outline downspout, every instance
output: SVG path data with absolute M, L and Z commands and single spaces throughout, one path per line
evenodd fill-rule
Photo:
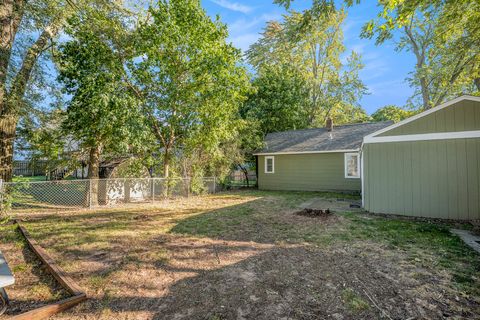
M 361 180 L 361 191 L 362 203 L 362 207 L 363 209 L 365 205 L 365 201 L 364 182 L 364 163 L 363 150 L 363 146 L 364 144 L 362 139 L 362 144 L 360 148 L 360 162 Z
M 258 189 L 259 181 L 259 176 L 258 172 L 259 174 L 258 163 L 258 155 L 255 155 L 255 159 L 256 163 L 255 167 L 256 171 L 256 183 Z

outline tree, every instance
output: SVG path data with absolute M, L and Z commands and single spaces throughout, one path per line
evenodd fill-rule
M 390 120 L 396 123 L 410 117 L 411 116 L 415 114 L 415 112 L 406 110 L 394 105 L 388 105 L 381 108 L 380 108 L 374 113 L 371 116 L 374 121 L 386 121 Z
M 473 70 L 480 59 L 480 51 L 476 48 L 465 47 L 458 44 L 456 40 L 452 38 L 447 43 L 438 41 L 438 33 L 440 28 L 439 8 L 429 8 L 426 12 L 417 12 L 410 18 L 410 22 L 402 28 L 402 35 L 396 49 L 410 51 L 415 55 L 416 61 L 415 70 L 409 82 L 416 90 L 414 97 L 418 94 L 421 98 L 422 109 L 428 109 L 464 92 L 473 92 L 475 81 L 479 74 Z
M 1 1 L 0 8 L 1 21 L 0 26 L 0 178 L 10 182 L 12 175 L 13 147 L 17 123 L 25 107 L 25 94 L 31 84 L 34 73 L 40 69 L 36 64 L 39 58 L 48 48 L 63 26 L 67 17 L 71 16 L 75 11 L 88 6 L 94 6 L 99 9 L 113 8 L 117 7 L 117 1 L 101 0 L 81 0 L 76 2 L 59 0 L 29 1 L 25 0 Z M 31 35 L 39 34 L 34 40 Z
M 480 1 L 411 0 L 388 0 L 379 2 L 380 9 L 376 17 L 364 25 L 362 35 L 367 38 L 376 38 L 376 43 L 380 44 L 392 38 L 398 29 L 402 30 L 404 35 L 399 48 L 405 48 L 412 51 L 416 58 L 416 67 L 410 83 L 418 89 L 415 95 L 420 95 L 422 107 L 427 109 L 463 92 L 480 91 L 480 60 L 479 56 L 480 38 Z M 333 1 L 327 0 L 314 0 L 311 7 L 307 12 L 308 19 L 304 19 L 304 24 L 310 24 L 313 16 L 330 14 L 334 5 Z M 293 0 L 275 0 L 288 8 Z M 362 1 L 345 0 L 344 3 L 349 6 Z
M 99 178 L 99 166 L 102 152 L 115 152 L 123 154 L 132 150 L 142 133 L 142 118 L 138 110 L 135 97 L 129 88 L 125 68 L 125 48 L 128 41 L 128 33 L 120 18 L 111 14 L 105 15 L 88 10 L 70 18 L 66 33 L 73 39 L 60 46 L 57 60 L 60 74 L 59 79 L 64 85 L 67 94 L 71 95 L 71 99 L 68 104 L 62 126 L 64 134 L 73 136 L 79 146 L 88 150 L 88 179 L 95 179 Z M 96 195 L 95 189 L 91 194 Z M 97 202 L 95 197 L 92 202 Z
M 354 52 L 348 57 L 346 63 L 342 63 L 340 57 L 345 51 L 341 27 L 346 15 L 343 10 L 338 11 L 332 10 L 325 14 L 308 17 L 309 23 L 305 24 L 305 13 L 291 12 L 284 17 L 284 21 L 280 23 L 274 22 L 269 23 L 260 40 L 251 47 L 247 54 L 250 63 L 258 69 L 265 64 L 287 64 L 295 67 L 305 80 L 310 102 L 305 107 L 308 126 L 323 126 L 327 117 L 338 117 L 333 120 L 337 123 L 354 121 L 358 119 L 346 119 L 337 115 L 342 115 L 342 110 L 355 109 L 360 110 L 358 102 L 362 95 L 366 93 L 366 88 L 357 74 L 363 66 L 360 61 L 360 56 Z
M 217 20 L 212 21 L 201 7 L 198 0 L 164 0 L 148 10 L 152 20 L 141 24 L 135 41 L 136 57 L 130 65 L 139 97 L 143 100 L 143 111 L 147 118 L 151 129 L 158 142 L 158 150 L 163 156 L 164 177 L 169 177 L 171 162 L 176 154 L 195 156 L 196 159 L 217 159 L 222 158 L 221 144 L 236 138 L 238 134 L 237 125 L 239 105 L 245 100 L 248 88 L 248 80 L 245 69 L 239 65 L 241 52 L 227 43 L 227 28 Z
M 305 107 L 309 102 L 309 98 L 307 86 L 305 79 L 299 74 L 297 69 L 291 68 L 287 65 L 273 65 L 268 64 L 262 65 L 251 85 L 256 89 L 249 97 L 241 110 L 242 117 L 252 123 L 257 122 L 261 133 L 266 134 L 272 132 L 306 128 L 308 125 L 307 111 Z
M 405 1 L 401 4 L 396 4 L 388 1 L 383 4 L 385 10 L 380 13 L 377 18 L 365 25 L 362 33 L 363 37 L 371 38 L 375 37 L 378 45 L 392 38 L 394 29 L 399 28 L 403 31 L 397 49 L 405 49 L 412 52 L 415 56 L 416 60 L 415 70 L 409 82 L 417 89 L 415 95 L 420 95 L 422 108 L 428 109 L 462 93 L 467 92 L 480 91 L 480 52 L 478 48 L 480 44 L 480 12 L 480 3 L 476 1 L 434 1 L 430 2 L 422 1 Z

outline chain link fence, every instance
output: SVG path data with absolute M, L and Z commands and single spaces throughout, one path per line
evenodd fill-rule
M 110 207 L 137 203 L 142 204 L 158 202 L 169 199 L 216 192 L 218 187 L 214 176 L 200 179 L 168 178 L 124 178 L 52 181 L 16 182 L 0 183 L 0 201 L 3 207 L 12 210 L 23 210 L 27 209 L 38 210 L 60 210 L 74 208 L 89 208 Z

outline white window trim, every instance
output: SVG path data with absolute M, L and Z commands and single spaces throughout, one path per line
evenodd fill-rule
M 344 175 L 346 179 L 357 179 L 361 178 L 360 156 L 360 153 L 345 153 L 344 156 Z M 347 164 L 347 158 L 352 155 L 355 156 L 357 156 L 357 161 L 358 175 L 356 176 L 350 176 L 348 175 Z
M 273 156 L 267 156 L 266 155 L 265 160 L 264 172 L 267 174 L 275 173 L 275 157 Z M 271 159 L 272 161 L 272 171 L 267 171 L 267 163 L 268 159 Z

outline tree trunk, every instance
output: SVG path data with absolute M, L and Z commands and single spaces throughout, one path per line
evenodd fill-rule
M 98 177 L 99 179 L 99 167 L 100 163 L 101 145 L 96 145 L 98 146 L 91 147 L 90 150 L 88 166 L 88 171 L 87 178 L 91 180 L 89 180 L 90 185 L 89 186 L 90 190 L 89 191 L 90 196 L 89 201 L 89 206 L 94 206 L 98 205 L 98 198 L 99 182 Z
M 21 111 L 23 103 L 23 98 L 35 64 L 38 58 L 52 37 L 57 34 L 63 20 L 57 17 L 44 29 L 38 38 L 27 51 L 24 57 L 19 70 L 13 78 L 13 82 L 9 92 L 7 92 L 6 85 L 6 74 L 10 63 L 11 49 L 22 15 L 25 1 L 8 1 L 0 2 L 0 177 L 6 181 L 11 181 L 13 170 L 13 150 L 15 135 L 15 131 L 18 118 L 17 115 Z
M 164 178 L 168 178 L 169 176 L 170 160 L 169 155 L 169 151 L 167 150 L 165 150 L 163 163 L 164 167 Z
M 478 91 L 480 91 L 480 78 L 475 78 L 474 81 L 474 83 Z
M 249 186 L 248 170 L 248 169 L 240 165 L 241 166 L 239 166 L 244 175 L 246 182 L 248 188 Z
M 9 115 L 5 116 L 1 115 L 0 118 L 0 178 L 7 182 L 12 181 L 13 171 L 13 145 L 15 137 L 16 124 L 17 120 L 16 117 Z
M 424 110 L 428 110 L 431 106 L 430 104 L 429 89 L 427 84 L 427 80 L 426 78 L 422 76 L 420 79 L 421 90 L 422 94 L 423 108 Z

